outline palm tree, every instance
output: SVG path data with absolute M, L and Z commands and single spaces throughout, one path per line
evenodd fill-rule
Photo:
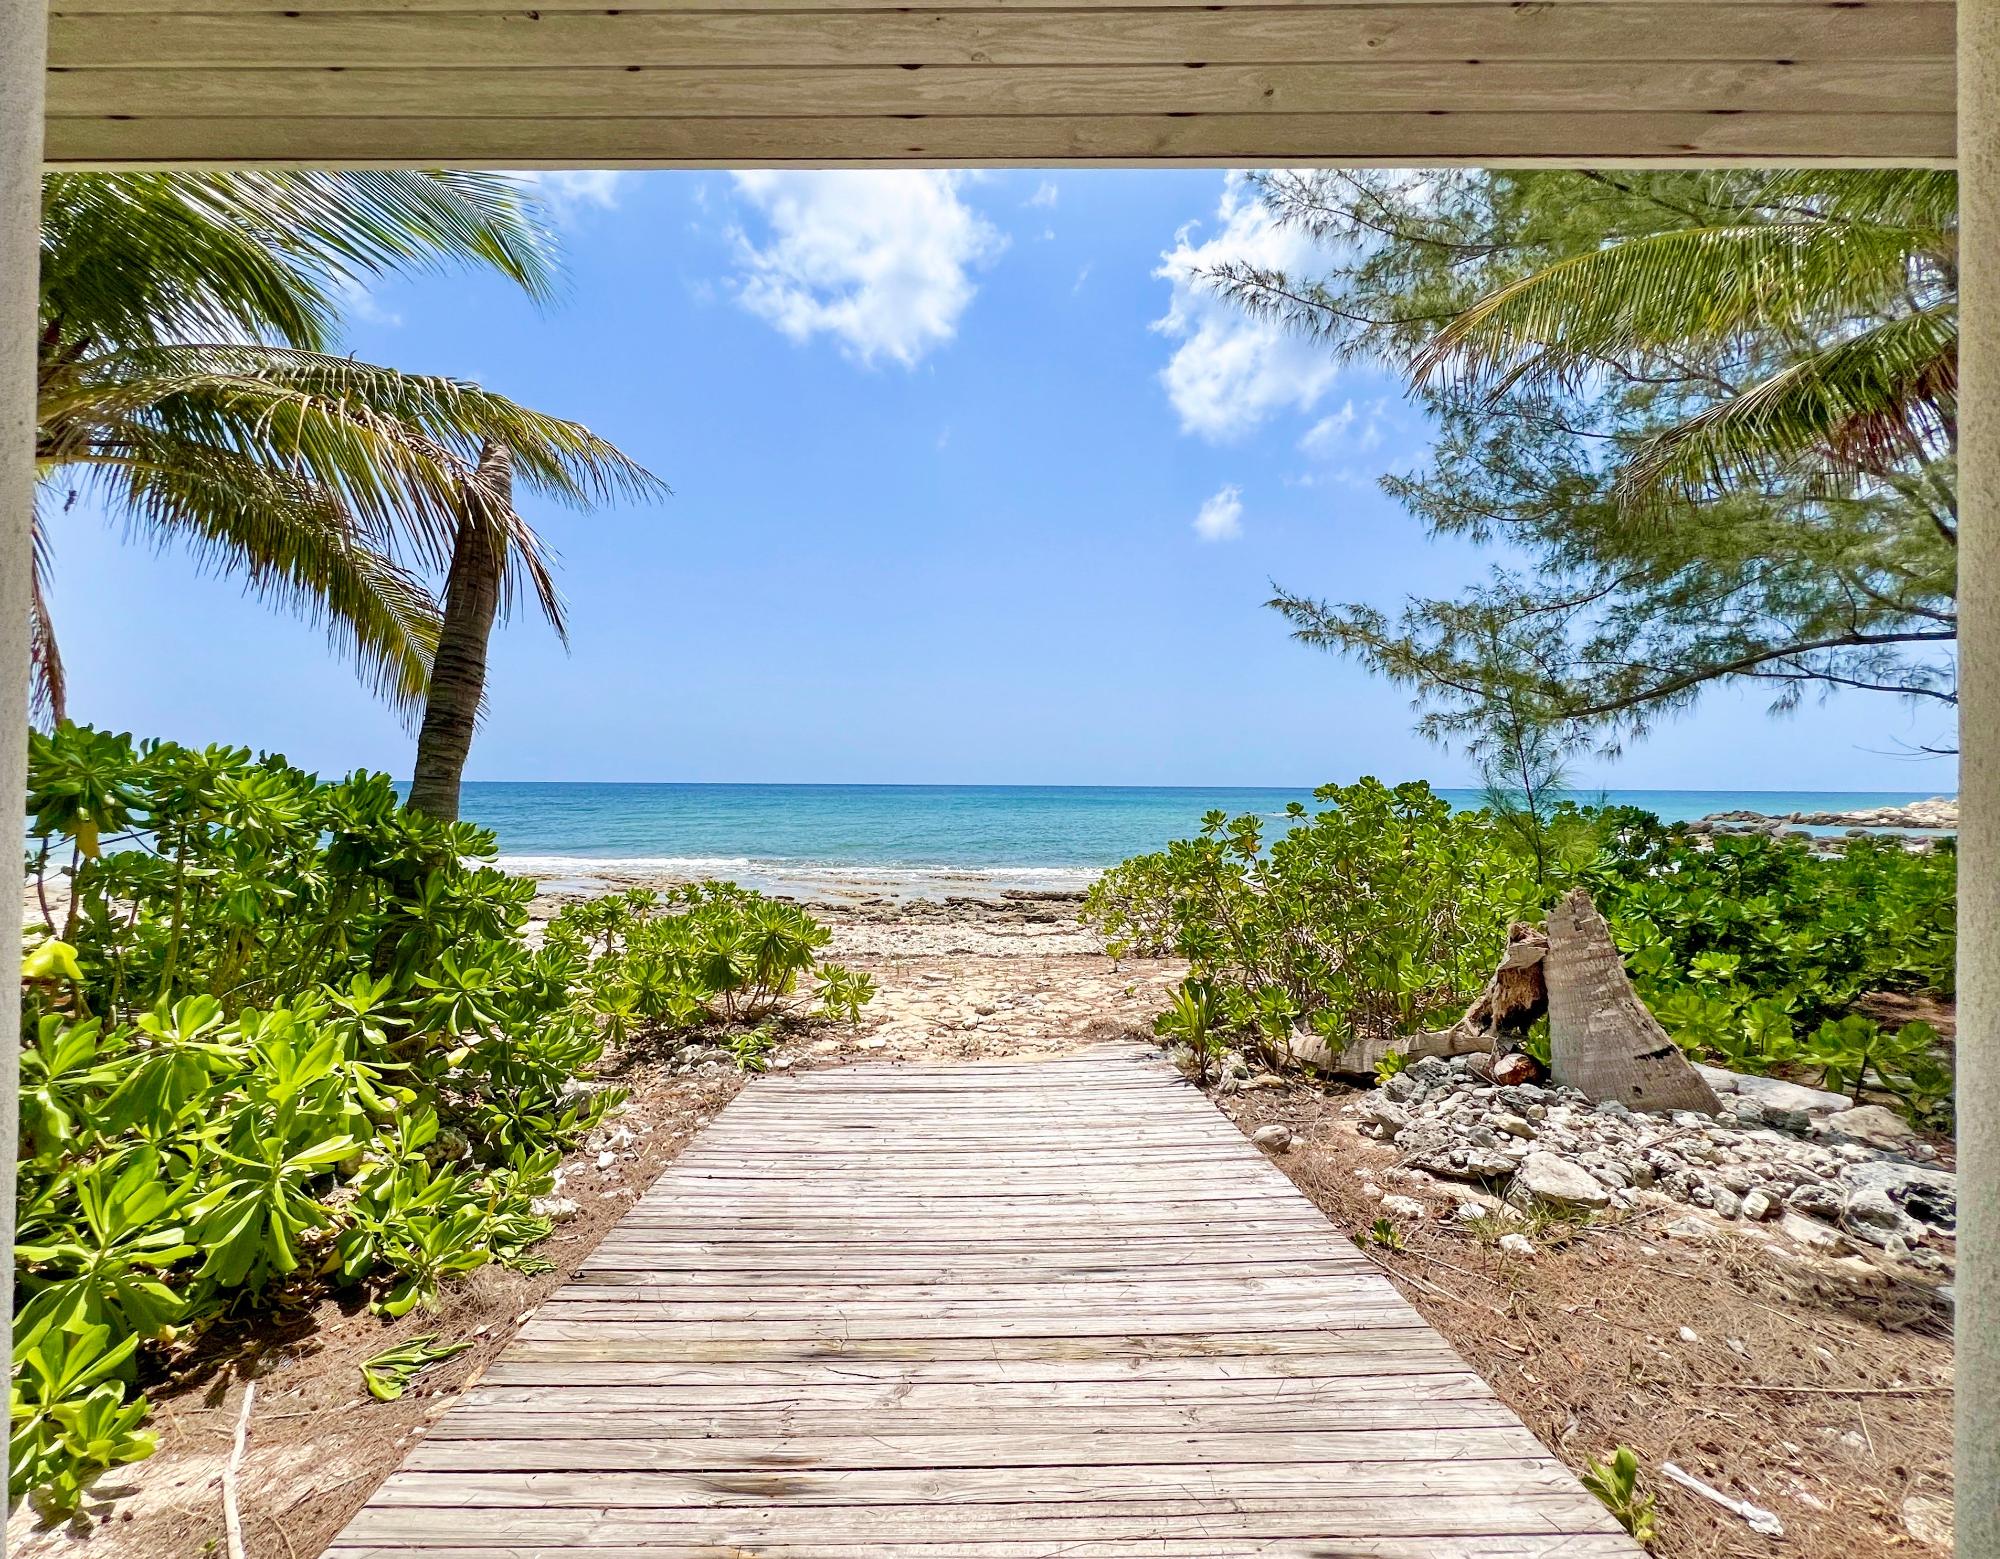
M 344 293 L 387 271 L 491 265 L 540 300 L 551 294 L 553 244 L 518 184 L 500 175 L 452 172 L 249 172 L 204 174 L 54 174 L 44 181 L 34 650 L 37 708 L 59 720 L 65 701 L 60 659 L 43 594 L 52 513 L 93 487 L 140 537 L 187 546 L 204 564 L 244 580 L 248 590 L 321 624 L 374 688 L 408 716 L 423 706 L 440 618 L 423 578 L 449 569 L 482 449 L 503 448 L 526 486 L 575 505 L 659 490 L 650 474 L 580 425 L 531 410 L 467 382 L 364 365 L 330 351 Z M 482 509 L 544 612 L 561 629 L 560 606 L 542 543 L 510 503 Z
M 1440 328 L 1412 361 L 1417 380 L 1451 375 L 1473 390 L 1574 386 L 1611 363 L 1635 374 L 1684 355 L 1742 347 L 1744 374 L 1716 385 L 1713 400 L 1652 437 L 1621 474 L 1625 503 L 1642 508 L 1665 496 L 1700 497 L 1748 480 L 1801 473 L 1829 483 L 1913 484 L 1948 513 L 1954 510 L 1948 462 L 1957 423 L 1957 228 L 1955 175 L 1931 170 L 1791 172 L 1761 186 L 1758 212 L 1627 238 L 1550 263 L 1484 297 Z
M 490 635 L 507 580 L 509 553 L 506 517 L 512 514 L 512 463 L 507 447 L 489 442 L 465 488 L 445 592 L 442 621 L 418 741 L 408 808 L 442 820 L 457 819 L 462 777 L 484 695 L 486 660 Z M 562 633 L 559 613 L 550 620 Z

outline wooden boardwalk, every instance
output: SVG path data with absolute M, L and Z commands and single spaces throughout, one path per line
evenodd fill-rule
M 1139 1559 L 1315 1556 L 1319 1559 L 1626 1559 L 1640 1551 L 1351 1244 L 1229 1123 L 1153 1055 L 1124 1047 L 1029 1063 L 853 1067 L 753 1082 L 686 1150 L 337 1538 L 329 1559 L 561 1555 L 592 1559 Z

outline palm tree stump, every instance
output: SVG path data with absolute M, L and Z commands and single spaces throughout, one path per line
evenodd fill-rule
M 1692 1110 L 1715 1115 L 1720 1109 L 1713 1091 L 1635 993 L 1605 922 L 1585 890 L 1576 889 L 1553 905 L 1547 917 L 1548 951 L 1544 961 L 1550 1028 L 1551 1072 L 1555 1083 L 1576 1089 L 1594 1101 L 1615 1100 L 1630 1108 L 1649 1111 Z

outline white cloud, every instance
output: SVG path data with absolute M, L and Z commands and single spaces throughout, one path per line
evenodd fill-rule
M 1351 398 L 1337 410 L 1320 419 L 1300 439 L 1297 446 L 1301 452 L 1319 459 L 1331 459 L 1346 453 L 1366 454 L 1380 447 L 1385 439 L 1384 422 L 1389 408 L 1386 399 L 1379 398 L 1359 409 Z
M 1218 442 L 1239 437 L 1279 410 L 1312 411 L 1336 379 L 1338 369 L 1332 354 L 1216 295 L 1196 274 L 1233 259 L 1272 269 L 1309 269 L 1314 256 L 1310 240 L 1293 230 L 1280 227 L 1237 172 L 1226 175 L 1214 235 L 1196 243 L 1194 223 L 1183 228 L 1155 274 L 1173 286 L 1167 313 L 1152 327 L 1179 344 L 1160 377 L 1185 431 Z
M 737 298 L 744 307 L 798 342 L 826 332 L 863 365 L 885 357 L 909 367 L 954 336 L 960 319 L 976 292 L 970 270 L 1004 248 L 1004 237 L 959 197 L 964 176 L 955 172 L 899 171 L 753 171 L 733 174 L 737 193 L 759 213 L 768 232 L 762 243 L 738 232 Z
M 568 225 L 586 208 L 608 210 L 617 207 L 620 188 L 627 175 L 617 170 L 545 170 L 525 173 L 519 176 L 529 181 L 552 218 L 558 225 Z
M 1054 208 L 1059 202 L 1059 188 L 1049 180 L 1042 180 L 1034 192 L 1023 204 L 1033 208 Z
M 1243 506 L 1239 487 L 1233 484 L 1224 486 L 1202 504 L 1193 523 L 1194 530 L 1202 540 L 1212 542 L 1234 539 L 1240 536 Z
M 384 307 L 376 295 L 375 286 L 385 282 L 388 278 L 349 276 L 336 279 L 333 290 L 350 318 L 387 327 L 400 327 L 403 323 L 402 315 Z

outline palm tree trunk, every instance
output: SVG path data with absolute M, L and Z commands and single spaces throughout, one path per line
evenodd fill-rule
M 457 820 L 462 778 L 483 697 L 489 640 L 502 588 L 507 542 L 499 517 L 511 507 L 511 459 L 505 447 L 487 443 L 470 485 L 457 529 L 446 588 L 443 615 L 416 752 L 414 776 L 406 807 L 440 820 Z

